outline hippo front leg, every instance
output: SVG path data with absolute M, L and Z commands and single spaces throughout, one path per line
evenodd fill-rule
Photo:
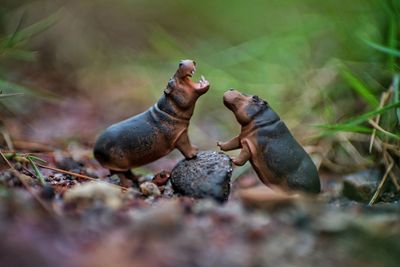
M 178 139 L 176 143 L 176 148 L 184 155 L 186 159 L 190 159 L 195 157 L 198 151 L 198 148 L 192 145 L 190 142 L 187 131 L 186 131 L 182 133 L 182 134 Z
M 217 142 L 217 144 L 220 148 L 221 150 L 226 151 L 237 149 L 241 147 L 239 136 L 237 136 L 226 142 Z
M 249 148 L 246 144 L 242 144 L 242 149 L 237 157 L 232 158 L 232 161 L 235 165 L 240 166 L 244 165 L 251 157 L 250 149 Z

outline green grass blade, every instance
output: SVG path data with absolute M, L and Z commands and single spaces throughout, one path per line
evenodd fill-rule
M 315 125 L 315 127 L 322 129 L 328 132 L 341 132 L 339 131 L 346 132 L 365 133 L 369 134 L 372 133 L 372 129 L 368 127 L 360 125 L 361 124 L 378 115 L 386 112 L 391 109 L 400 107 L 400 102 L 395 102 L 397 103 L 390 104 L 381 108 L 362 114 L 354 118 L 350 119 L 343 123 L 335 124 L 331 124 Z M 388 132 L 379 131 L 383 134 L 396 139 L 400 139 L 400 136 L 396 134 Z
M 16 36 L 20 30 L 22 26 L 24 20 L 26 16 L 26 12 L 24 12 L 21 17 L 15 30 L 11 36 L 10 36 L 5 44 L 5 48 L 9 48 L 13 46 L 14 40 Z
M 28 158 L 29 156 L 32 160 L 40 162 L 40 163 L 44 163 L 44 164 L 48 162 L 40 158 L 33 155 L 28 155 Z
M 355 76 L 348 70 L 344 67 L 341 72 L 342 76 L 347 82 L 351 87 L 353 89 L 370 105 L 373 107 L 377 107 L 379 105 L 379 101 L 378 100 L 367 86 L 359 79 Z
M 317 125 L 314 127 L 320 128 L 326 131 L 327 132 L 333 132 L 331 133 L 340 132 L 349 132 L 358 133 L 371 134 L 373 131 L 373 129 L 367 127 L 349 124 L 335 124 L 331 125 Z M 400 140 L 400 135 L 395 134 L 387 131 L 384 131 L 378 130 L 381 134 L 386 135 L 389 137 L 399 140 Z
M 22 61 L 32 62 L 36 60 L 37 56 L 37 52 L 35 51 L 31 51 L 20 49 L 13 47 L 14 48 L 10 48 L 4 49 L 3 53 L 0 56 L 1 57 L 6 57 L 18 60 L 24 60 Z
M 57 12 L 53 14 L 29 26 L 22 29 L 18 29 L 21 27 L 17 27 L 17 31 L 7 37 L 3 42 L 3 47 L 12 47 L 18 43 L 28 39 L 44 31 L 53 25 L 59 18 L 60 12 Z
M 12 82 L 0 79 L 0 88 L 5 89 L 19 93 L 22 93 L 27 96 L 33 96 L 44 99 L 49 100 L 57 101 L 61 99 L 60 98 L 59 96 L 51 92 L 45 91 L 38 88 L 29 88 Z
M 326 131 L 337 132 L 341 131 L 344 132 L 364 133 L 368 133 L 368 134 L 372 132 L 372 129 L 368 128 L 369 127 L 355 125 L 349 124 L 344 124 L 335 124 L 317 125 L 313 126 L 319 128 L 326 130 Z
M 378 44 L 374 42 L 368 40 L 364 40 L 365 43 L 369 46 L 379 51 L 396 57 L 400 57 L 400 50 L 395 49 Z
M 398 28 L 397 21 L 395 17 L 395 15 L 391 15 L 390 18 L 389 28 L 388 39 L 388 47 L 391 49 L 396 50 L 397 46 L 397 40 Z M 396 69 L 396 56 L 392 54 L 388 54 L 388 66 L 391 71 L 395 71 Z
M 41 173 L 37 166 L 34 162 L 32 158 L 33 157 L 29 155 L 29 156 L 26 157 L 30 163 L 32 167 L 34 170 L 35 174 L 38 178 L 42 185 L 46 184 L 45 183 L 45 179 L 43 175 Z
M 393 88 L 394 94 L 393 101 L 396 103 L 400 102 L 399 88 L 400 78 L 400 74 L 396 74 L 394 77 L 393 84 Z M 397 123 L 399 126 L 400 122 L 400 108 L 396 108 Z
M 4 94 L 0 93 L 0 99 L 9 97 L 20 96 L 25 94 L 22 93 L 16 93 Z
M 367 121 L 367 120 L 372 118 L 378 115 L 382 114 L 391 109 L 400 107 L 400 102 L 395 102 L 397 103 L 390 104 L 383 107 L 360 115 L 345 122 L 345 124 L 350 124 L 355 125 L 360 124 Z

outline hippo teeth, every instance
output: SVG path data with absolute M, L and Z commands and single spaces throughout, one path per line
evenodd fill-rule
M 201 77 L 199 81 L 200 85 L 208 84 L 208 82 L 202 74 Z

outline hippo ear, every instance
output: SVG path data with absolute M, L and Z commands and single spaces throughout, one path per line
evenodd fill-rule
M 164 93 L 169 94 L 171 93 L 172 89 L 172 88 L 167 86 L 164 90 Z
M 165 89 L 164 88 L 164 92 L 167 94 L 170 94 L 172 91 L 174 87 L 174 81 L 172 78 L 168 83 Z

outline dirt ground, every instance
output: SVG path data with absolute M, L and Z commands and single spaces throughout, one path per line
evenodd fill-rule
M 0 231 L 2 237 L 0 243 L 0 266 L 252 266 L 396 266 L 398 261 L 400 224 L 398 202 L 380 203 L 372 207 L 349 200 L 341 195 L 341 180 L 322 173 L 323 193 L 316 197 L 298 195 L 294 197 L 274 195 L 249 171 L 233 182 L 231 195 L 226 203 L 220 204 L 210 199 L 197 200 L 174 194 L 170 184 L 159 186 L 160 194 L 144 194 L 137 188 L 124 189 L 118 186 L 118 177 L 109 175 L 91 157 L 89 148 L 76 146 L 64 151 L 52 151 L 34 154 L 47 162 L 35 162 L 45 180 L 45 186 L 40 183 L 25 154 L 14 156 L 3 152 L 7 160 L 3 159 L 0 177 L 1 188 L 0 195 Z M 152 174 L 141 177 L 140 182 L 152 181 Z

